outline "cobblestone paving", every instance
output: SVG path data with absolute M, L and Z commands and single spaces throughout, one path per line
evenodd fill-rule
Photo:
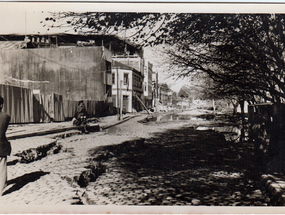
M 12 181 L 12 184 L 9 184 L 6 190 L 6 195 L 3 196 L 0 201 L 1 204 L 5 203 L 14 204 L 27 204 L 42 205 L 46 204 L 51 205 L 70 205 L 79 201 L 76 195 L 77 190 L 73 188 L 64 180 L 57 174 L 47 173 L 39 171 L 37 172 L 33 172 L 29 173 L 30 177 L 34 180 L 26 184 L 25 183 L 21 184 L 20 179 L 17 178 Z M 34 179 L 39 178 L 36 180 Z
M 22 163 L 13 164 L 8 166 L 8 185 L 5 190 L 4 195 L 1 197 L 0 204 L 35 204 L 39 205 L 46 204 L 64 204 L 62 205 L 80 204 L 80 200 L 77 198 L 85 191 L 75 184 L 67 183 L 72 181 L 74 177 L 78 177 L 86 168 L 89 164 L 90 157 L 88 151 L 96 146 L 114 144 L 118 144 L 124 141 L 132 139 L 133 138 L 119 137 L 115 139 L 102 132 L 85 135 L 76 135 L 58 141 L 62 147 L 61 153 L 50 155 L 46 157 L 28 164 Z M 11 141 L 13 148 L 14 146 L 13 154 L 31 147 L 31 146 L 36 147 L 50 143 L 53 139 L 42 137 L 30 137 Z M 7 161 L 14 159 L 14 156 L 10 156 Z
M 204 178 L 204 173 L 209 171 L 207 169 L 195 171 L 190 170 L 179 173 L 180 174 L 175 173 L 156 176 L 149 176 L 144 171 L 143 176 L 139 177 L 135 174 L 127 173 L 123 170 L 114 168 L 111 173 L 104 174 L 98 178 L 96 182 L 91 183 L 87 186 L 85 197 L 89 200 L 88 204 L 101 205 L 113 204 L 118 205 L 209 205 L 232 206 L 242 205 L 247 206 L 253 205 L 258 206 L 267 206 L 261 192 L 258 188 L 245 196 L 238 190 L 240 187 L 238 181 L 241 177 L 236 173 L 223 173 L 222 180 L 220 176 Z M 225 187 L 232 186 L 232 192 L 225 192 Z M 225 180 L 225 178 L 230 179 L 232 180 Z
M 141 116 L 105 131 L 86 135 L 75 135 L 59 141 L 62 147 L 61 152 L 41 159 L 28 164 L 18 163 L 8 166 L 8 186 L 0 202 L 1 204 L 12 203 L 21 204 L 54 205 L 63 205 L 80 204 L 79 196 L 85 204 L 104 205 L 112 204 L 117 205 L 267 205 L 268 200 L 264 198 L 252 180 L 246 177 L 245 173 L 232 164 L 238 160 L 237 154 L 232 152 L 230 148 L 223 151 L 211 151 L 211 145 L 186 145 L 192 141 L 201 142 L 208 140 L 205 136 L 192 133 L 193 128 L 188 129 L 187 122 L 156 123 L 150 122 L 146 125 L 136 122 L 146 117 Z M 105 155 L 111 156 L 102 160 L 108 171 L 102 175 L 94 182 L 90 182 L 86 189 L 70 183 L 76 177 L 86 170 L 91 161 L 101 152 Z M 219 163 L 220 158 L 222 162 L 228 161 L 223 168 L 215 166 L 209 169 L 210 164 Z M 195 120 L 194 126 L 207 124 L 206 120 Z M 169 134 L 165 133 L 170 129 L 180 129 L 185 130 L 181 133 L 177 130 Z M 180 147 L 176 153 L 174 141 L 179 141 Z M 223 157 L 214 157 L 220 153 Z M 216 143 L 213 138 L 210 142 Z
M 10 140 L 12 148 L 12 154 L 15 154 L 23 151 L 24 150 L 31 148 L 31 145 L 33 148 L 37 148 L 39 146 L 45 145 L 50 143 L 52 139 L 44 137 L 40 137 L 36 136 L 37 137 L 32 137 L 20 139 L 14 140 Z M 54 139 L 53 141 L 55 141 Z M 9 161 L 9 158 L 8 159 Z
M 172 126 L 177 129 L 169 132 L 157 133 L 156 126 L 152 124 L 141 129 L 145 131 L 152 130 L 156 137 L 154 138 L 148 135 L 141 135 L 140 137 L 148 138 L 140 145 L 139 140 L 130 142 L 127 141 L 120 145 L 103 147 L 98 150 L 94 150 L 93 153 L 112 153 L 114 156 L 105 163 L 109 171 L 99 177 L 96 181 L 89 184 L 86 189 L 85 196 L 89 204 L 102 205 L 114 204 L 115 205 L 201 205 L 232 206 L 267 206 L 270 200 L 262 193 L 254 179 L 254 175 L 250 177 L 251 165 L 243 164 L 244 160 L 239 156 L 243 156 L 238 150 L 243 151 L 239 148 L 235 149 L 225 142 L 221 136 L 213 131 L 205 131 L 197 132 L 191 127 L 184 127 L 177 128 L 178 124 L 173 123 Z M 137 134 L 136 129 L 126 126 L 118 126 L 108 130 L 108 135 L 115 135 L 114 139 L 119 136 L 124 135 Z M 159 122 L 159 128 L 164 128 L 165 124 Z

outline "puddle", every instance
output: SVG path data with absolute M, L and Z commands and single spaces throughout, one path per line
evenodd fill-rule
M 199 126 L 195 129 L 201 131 L 211 130 L 215 130 L 215 128 L 213 127 L 209 127 Z
M 194 117 L 189 115 L 173 114 L 168 114 L 164 115 L 158 115 L 156 121 L 164 122 L 169 121 L 176 121 L 191 120 L 197 120 L 197 117 Z
M 241 133 L 240 129 L 238 127 L 234 126 L 222 126 L 224 127 L 216 126 L 198 126 L 196 129 L 196 130 L 201 131 L 213 131 L 218 132 L 224 134 L 226 140 L 229 141 L 236 141 L 239 137 Z M 186 121 L 204 120 L 208 118 L 209 118 L 208 115 L 204 117 L 198 116 L 194 116 L 187 114 L 180 114 L 172 113 L 170 114 L 158 114 L 155 118 L 154 116 L 154 121 L 159 122 L 181 121 Z M 211 116 L 210 114 L 210 118 L 214 118 Z
M 233 126 L 215 127 L 198 126 L 196 129 L 196 130 L 201 131 L 214 131 L 223 134 L 225 137 L 226 141 L 234 141 L 238 140 L 239 136 L 240 136 L 241 132 L 239 128 Z

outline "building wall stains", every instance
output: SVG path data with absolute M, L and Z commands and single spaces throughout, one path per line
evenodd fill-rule
M 109 50 L 103 50 L 102 47 L 67 47 L 63 48 L 52 48 L 5 50 L 0 50 L 0 76 L 1 78 L 0 83 L 33 89 L 40 90 L 40 93 L 48 95 L 54 93 L 61 94 L 65 99 L 74 100 L 88 99 L 91 100 L 99 101 L 103 100 L 106 93 L 106 87 L 104 78 L 106 77 L 106 61 L 104 56 Z

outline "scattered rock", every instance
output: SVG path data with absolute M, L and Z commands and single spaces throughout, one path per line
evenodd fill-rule
M 191 203 L 194 205 L 200 205 L 201 201 L 198 199 L 192 199 Z
M 89 168 L 91 169 L 82 172 L 77 182 L 80 187 L 86 187 L 90 182 L 94 182 L 99 176 L 106 172 L 106 167 L 99 162 L 97 165 L 90 165 Z

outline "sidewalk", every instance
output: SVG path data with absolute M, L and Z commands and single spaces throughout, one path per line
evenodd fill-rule
M 41 123 L 18 124 L 10 124 L 6 133 L 6 135 L 9 140 L 13 139 L 17 139 L 27 137 L 43 135 L 51 133 L 56 133 L 73 130 L 78 130 L 83 126 L 73 126 L 71 121 L 67 121 L 63 122 Z M 104 128 L 105 127 L 113 124 L 119 122 L 116 115 L 112 116 L 110 116 L 98 118 L 93 118 L 95 122 L 95 123 L 91 121 L 91 122 L 87 124 L 92 128 L 99 126 L 100 128 Z M 128 114 L 130 115 L 125 115 L 124 118 L 129 117 L 134 115 Z
M 90 161 L 87 156 L 89 148 L 94 148 L 95 145 L 91 134 L 83 134 L 79 136 L 70 137 L 74 140 L 81 139 L 81 144 L 77 141 L 71 141 L 59 138 L 58 137 L 65 137 L 65 135 L 81 134 L 81 131 L 71 125 L 71 122 L 59 122 L 57 123 L 45 123 L 33 124 L 11 125 L 7 134 L 10 139 L 12 150 L 11 156 L 8 156 L 8 182 L 3 195 L 0 199 L 1 211 L 4 212 L 2 206 L 7 206 L 7 212 L 10 212 L 11 206 L 15 204 L 20 205 L 32 204 L 35 205 L 72 205 L 81 204 L 81 196 L 85 190 L 78 185 L 78 181 L 84 176 L 90 172 Z M 91 126 L 98 126 L 102 130 L 124 122 L 136 116 L 145 117 L 138 114 L 129 114 L 124 116 L 123 120 L 118 121 L 117 116 L 101 117 L 98 122 L 89 124 Z M 50 130 L 63 129 L 72 129 L 62 132 L 45 135 L 43 133 Z M 20 134 L 30 136 L 16 139 L 15 136 Z M 41 137 L 36 135 L 41 133 Z M 62 149 L 61 153 L 56 153 Z M 105 135 L 100 136 L 105 137 Z
M 12 163 L 20 161 L 19 153 L 24 153 L 30 151 L 34 149 L 47 148 L 46 150 L 50 150 L 55 146 L 57 141 L 57 137 L 63 137 L 81 133 L 80 128 L 83 126 L 73 126 L 71 121 L 66 121 L 64 122 L 40 123 L 18 124 L 13 124 L 9 125 L 6 135 L 12 146 L 12 151 L 11 156 L 8 157 L 8 162 Z M 92 131 L 97 131 L 105 129 L 121 123 L 138 115 L 132 114 L 128 114 L 124 116 L 123 120 L 119 121 L 117 115 L 98 118 L 96 123 L 87 123 Z
M 56 133 L 73 130 L 75 131 L 80 129 L 83 126 L 73 126 L 71 121 L 66 121 L 64 122 L 40 123 L 17 124 L 10 124 L 6 133 L 7 138 L 10 140 L 14 139 L 18 139 L 27 137 L 38 136 L 52 133 Z M 114 116 L 109 116 L 98 118 L 92 118 L 96 122 L 92 122 L 88 123 L 89 127 L 93 128 L 99 126 L 102 130 L 106 127 L 108 127 L 121 122 L 117 119 L 117 115 L 112 115 Z M 126 114 L 128 115 L 124 115 L 124 117 L 122 121 L 127 118 L 130 117 L 137 116 L 134 114 Z

